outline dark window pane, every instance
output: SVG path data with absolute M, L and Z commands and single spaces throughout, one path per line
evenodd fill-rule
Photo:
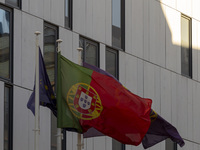
M 112 150 L 123 150 L 123 144 L 114 139 L 112 139 Z
M 17 0 L 6 0 L 6 3 L 11 4 L 11 5 L 19 7 L 19 1 Z
M 72 24 L 71 26 L 72 22 L 72 0 L 65 0 L 65 26 L 69 28 L 71 28 Z
M 55 64 L 56 52 L 55 54 L 56 46 L 56 41 L 58 36 L 57 33 L 57 27 L 49 24 L 45 23 L 44 28 L 44 59 L 45 65 L 47 72 L 49 78 L 54 90 L 55 90 Z M 56 118 L 51 112 L 51 150 L 56 150 L 57 148 L 57 142 L 56 137 L 57 131 Z
M 190 19 L 182 16 L 181 19 L 181 71 L 183 75 L 190 76 L 191 78 L 191 50 L 190 29 Z
M 5 87 L 4 98 L 4 150 L 8 150 L 9 148 L 9 117 L 10 119 L 9 110 L 10 112 L 9 108 L 10 94 L 9 88 L 7 87 Z
M 125 49 L 125 1 L 123 0 L 112 0 L 112 46 L 122 49 Z
M 81 37 L 80 36 L 79 43 L 79 47 L 83 48 L 83 61 L 88 63 L 89 64 L 93 65 L 98 67 L 99 54 L 98 49 L 98 43 L 91 41 L 87 39 L 85 39 Z
M 92 44 L 87 42 L 86 44 L 85 55 L 85 62 L 86 62 L 95 66 L 99 65 L 97 63 L 97 46 L 93 45 Z
M 166 139 L 166 146 L 165 150 L 177 150 L 177 144 L 175 143 L 170 139 Z
M 44 33 L 44 60 L 48 76 L 49 76 L 50 81 L 52 84 L 52 85 L 54 84 L 55 76 L 55 51 L 56 47 L 55 43 L 57 38 L 56 31 L 56 30 L 47 26 L 45 26 Z
M 117 66 L 117 58 L 118 60 L 117 56 L 117 52 L 113 50 L 107 49 L 106 52 L 106 71 L 108 72 L 117 78 L 117 69 L 118 71 Z
M 121 0 L 112 0 L 112 42 L 113 46 L 121 48 Z
M 0 75 L 1 77 L 9 79 L 10 77 L 10 12 L 6 11 L 2 9 L 0 9 Z

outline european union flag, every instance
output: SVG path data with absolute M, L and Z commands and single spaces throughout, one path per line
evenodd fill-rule
M 40 105 L 45 106 L 43 107 L 48 107 L 52 112 L 55 116 L 57 116 L 56 99 L 52 88 L 46 71 L 43 58 L 41 53 L 41 49 L 39 47 L 39 82 L 40 80 L 39 89 L 39 97 Z M 35 115 L 35 85 L 32 93 L 27 104 L 27 106 Z

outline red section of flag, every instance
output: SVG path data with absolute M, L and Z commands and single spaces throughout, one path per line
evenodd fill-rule
M 152 101 L 149 99 L 142 98 L 132 93 L 123 87 L 119 82 L 115 80 L 111 77 L 98 73 L 94 71 L 92 75 L 92 80 L 90 86 L 94 88 L 100 97 L 101 102 L 103 107 L 103 109 L 99 117 L 91 120 L 86 120 L 80 119 L 80 123 L 84 131 L 87 131 L 91 127 L 93 127 L 104 134 L 114 138 L 119 141 L 125 144 L 139 145 L 141 142 L 149 127 L 151 122 L 150 117 L 151 105 Z

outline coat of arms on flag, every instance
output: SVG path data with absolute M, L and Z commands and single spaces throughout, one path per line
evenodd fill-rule
M 67 95 L 67 102 L 69 105 L 71 112 L 77 117 L 84 120 L 90 120 L 99 117 L 100 114 L 103 108 L 101 102 L 100 98 L 96 90 L 89 85 L 84 83 L 78 83 L 74 85 L 73 85 L 69 91 Z

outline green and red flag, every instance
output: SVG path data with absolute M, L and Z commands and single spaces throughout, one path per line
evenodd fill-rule
M 125 144 L 139 145 L 147 132 L 151 123 L 150 117 L 151 105 L 152 101 L 149 99 L 142 98 L 132 93 L 121 85 L 118 81 L 113 78 L 109 76 L 87 68 L 78 65 L 70 61 L 61 55 L 59 53 L 58 58 L 58 77 L 57 98 L 58 120 L 58 127 L 61 128 L 74 129 L 80 133 L 85 133 L 89 128 L 94 128 L 100 132 L 117 140 Z

